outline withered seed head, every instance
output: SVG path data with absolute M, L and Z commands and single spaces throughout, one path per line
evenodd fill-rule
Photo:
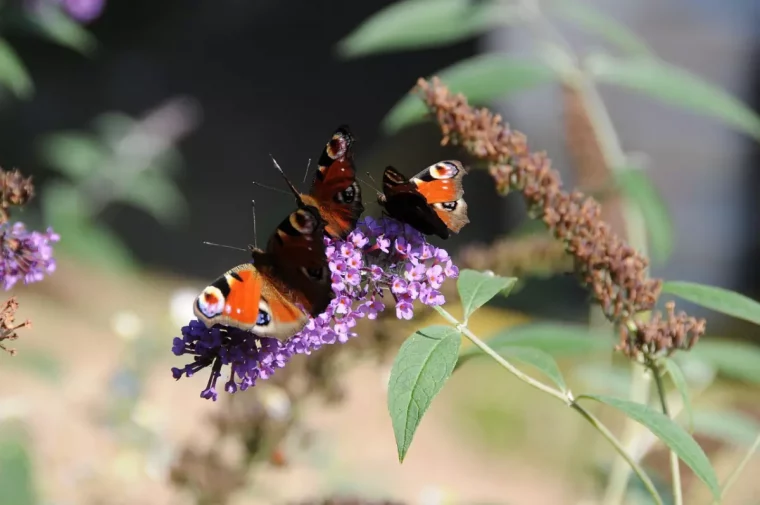
M 0 311 L 0 349 L 5 351 L 12 355 L 16 355 L 16 350 L 7 348 L 3 343 L 6 340 L 10 341 L 18 338 L 16 331 L 23 328 L 31 326 L 31 321 L 28 320 L 20 324 L 15 324 L 15 313 L 18 308 L 18 304 L 16 297 L 12 297 L 5 302 Z
M 520 191 L 525 199 L 531 216 L 542 219 L 554 236 L 563 242 L 567 251 L 573 258 L 574 270 L 601 306 L 607 318 L 627 332 L 635 313 L 652 310 L 660 294 L 661 280 L 648 278 L 648 260 L 636 251 L 611 229 L 610 225 L 601 219 L 601 209 L 598 202 L 578 191 L 568 192 L 564 190 L 558 172 L 551 168 L 551 163 L 545 152 L 530 152 L 525 135 L 512 129 L 502 121 L 501 117 L 485 108 L 477 109 L 469 106 L 464 95 L 451 93 L 436 77 L 429 81 L 420 78 L 417 87 L 428 107 L 435 117 L 442 131 L 444 144 L 462 145 L 471 155 L 490 163 L 490 172 L 496 183 L 497 191 L 504 194 L 512 190 Z M 705 322 L 680 314 L 669 318 L 665 327 L 660 320 L 642 325 L 634 335 L 625 335 L 623 349 L 631 349 L 631 355 L 641 351 L 639 334 L 645 329 L 651 338 L 654 327 L 660 328 L 677 348 L 689 348 L 704 332 Z M 668 340 L 663 336 L 658 341 L 664 344 Z
M 34 189 L 31 177 L 24 177 L 17 168 L 11 171 L 5 171 L 0 168 L 0 223 L 5 223 L 8 219 L 8 209 L 12 206 L 21 206 L 26 204 L 34 195 Z

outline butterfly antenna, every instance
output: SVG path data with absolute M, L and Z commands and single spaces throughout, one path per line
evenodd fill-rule
M 308 176 L 310 166 L 311 158 L 309 158 L 307 162 L 307 164 L 303 179 L 302 184 L 305 184 L 306 181 Z
M 366 174 L 369 178 L 376 186 L 380 186 L 374 178 L 369 172 L 366 172 Z M 382 194 L 383 192 L 376 188 L 377 187 L 369 186 L 372 187 L 377 193 Z
M 376 187 L 364 180 L 358 177 L 355 178 L 358 180 L 369 187 L 374 190 L 379 194 L 381 194 L 383 193 L 376 188 Z
M 202 243 L 205 245 L 215 246 L 225 248 L 242 251 L 247 252 L 249 251 L 246 249 L 240 248 L 238 247 L 221 244 L 205 241 Z
M 260 183 L 256 181 L 251 182 L 257 186 L 270 190 L 283 194 L 288 195 L 290 195 L 290 192 L 277 188 Z
M 256 217 L 256 213 L 255 200 L 252 199 L 251 202 L 252 207 L 253 229 L 254 238 L 253 240 L 254 244 L 254 248 L 258 248 L 257 245 L 257 236 Z
M 296 189 L 277 162 L 275 158 L 270 154 L 275 167 L 280 173 L 282 175 L 291 191 L 296 198 L 297 202 L 301 205 L 303 204 L 300 192 Z

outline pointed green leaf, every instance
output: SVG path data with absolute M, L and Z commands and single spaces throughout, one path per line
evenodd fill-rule
M 563 393 L 568 390 L 562 374 L 556 362 L 552 356 L 547 353 L 535 348 L 527 347 L 505 347 L 498 350 L 499 354 L 508 359 L 513 359 L 532 366 L 538 369 L 553 381 Z
M 25 99 L 30 98 L 34 90 L 34 86 L 31 78 L 27 70 L 19 56 L 16 52 L 5 39 L 0 38 L 0 83 L 12 91 L 18 98 Z
M 712 117 L 755 138 L 760 140 L 760 115 L 725 91 L 680 68 L 660 60 L 647 58 L 622 59 L 603 54 L 596 54 L 587 59 L 587 68 L 597 81 L 619 85 L 633 89 L 666 103 L 700 114 Z
M 651 51 L 640 37 L 614 18 L 607 15 L 586 3 L 567 0 L 556 0 L 548 4 L 549 12 L 574 23 L 589 33 L 597 35 L 632 55 L 639 56 L 652 56 Z
M 760 384 L 760 349 L 757 345 L 743 342 L 710 339 L 701 341 L 690 351 L 690 355 L 712 366 L 725 376 L 755 384 Z
M 46 136 L 41 143 L 42 154 L 47 164 L 61 173 L 69 177 L 73 182 L 77 182 L 94 174 L 101 170 L 106 170 L 110 167 L 106 161 L 109 153 L 102 143 L 89 134 L 77 133 L 57 133 Z
M 641 169 L 632 168 L 618 171 L 616 177 L 623 194 L 639 207 L 646 225 L 651 244 L 651 254 L 658 262 L 665 262 L 671 255 L 673 248 L 673 241 L 674 229 L 672 219 L 664 199 L 651 180 Z
M 338 44 L 338 53 L 345 58 L 353 58 L 373 54 L 404 50 L 411 50 L 448 45 L 477 35 L 507 21 L 510 12 L 514 12 L 489 1 L 475 2 L 468 0 L 404 0 L 392 4 L 376 13 L 362 23 Z
M 457 282 L 457 287 L 461 300 L 464 313 L 464 319 L 466 322 L 475 311 L 498 294 L 512 288 L 516 282 L 517 278 L 508 278 L 495 275 L 491 273 L 484 273 L 469 269 L 466 269 L 460 272 Z
M 695 475 L 707 485 L 716 499 L 720 497 L 720 488 L 713 467 L 699 444 L 680 426 L 663 414 L 645 405 L 613 397 L 598 395 L 583 395 L 578 398 L 589 398 L 608 405 L 621 411 L 629 417 L 645 426 L 674 452 L 694 471 Z
M 492 100 L 506 98 L 509 94 L 535 87 L 540 84 L 552 81 L 556 78 L 556 74 L 550 67 L 538 60 L 499 54 L 485 54 L 466 59 L 434 73 L 452 92 L 465 94 L 470 104 L 484 104 Z M 381 125 L 386 133 L 392 133 L 424 119 L 427 110 L 420 98 L 412 94 L 407 94 L 387 113 Z
M 668 358 L 664 358 L 664 364 L 673 383 L 679 392 L 683 402 L 684 411 L 687 416 L 687 425 L 690 432 L 694 431 L 693 409 L 692 408 L 689 390 L 689 386 L 681 369 L 677 362 Z
M 720 410 L 696 410 L 694 413 L 694 424 L 695 432 L 715 439 L 741 447 L 746 447 L 752 444 L 760 431 L 760 423 L 752 417 L 736 411 Z
M 37 505 L 38 501 L 37 494 L 34 483 L 34 469 L 29 447 L 28 436 L 22 426 L 16 422 L 5 422 L 0 424 L 0 505 Z
M 670 281 L 663 283 L 662 292 L 671 294 L 709 309 L 760 325 L 760 303 L 736 292 L 722 288 L 695 283 L 679 281 Z
M 417 331 L 405 341 L 394 361 L 389 381 L 388 396 L 388 407 L 392 422 L 398 450 L 399 462 L 403 461 L 409 448 L 415 432 L 424 414 L 453 371 L 456 362 L 461 341 L 460 333 L 450 326 L 431 326 Z
M 74 50 L 85 55 L 91 55 L 97 47 L 97 41 L 93 35 L 81 25 L 68 16 L 57 6 L 41 4 L 33 13 L 28 13 L 28 21 L 39 34 L 60 45 Z

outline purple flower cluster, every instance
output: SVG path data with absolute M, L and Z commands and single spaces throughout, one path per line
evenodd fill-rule
M 33 13 L 44 14 L 45 9 L 54 8 L 60 8 L 70 17 L 80 23 L 87 23 L 93 21 L 101 15 L 105 7 L 105 0 L 23 0 L 27 10 Z
M 53 254 L 52 244 L 60 240 L 60 236 L 50 228 L 44 233 L 33 231 L 27 231 L 23 223 L 17 222 L 11 225 L 7 223 L 0 225 L 0 240 L 2 247 L 0 254 L 0 277 L 5 290 L 9 289 L 21 280 L 26 284 L 42 280 L 45 273 L 50 274 L 55 270 L 56 264 Z
M 283 367 L 294 354 L 309 354 L 326 344 L 342 343 L 357 335 L 353 330 L 359 318 L 373 319 L 386 308 L 386 301 L 392 299 L 398 319 L 412 319 L 415 300 L 430 306 L 443 304 L 445 300 L 439 289 L 446 279 L 458 277 L 458 270 L 446 251 L 429 244 L 417 230 L 389 218 L 375 219 L 367 217 L 359 222 L 356 229 L 344 240 L 325 239 L 327 255 L 335 297 L 324 313 L 311 319 L 300 332 L 282 343 L 274 338 L 260 337 L 238 329 L 218 326 L 208 329 L 198 321 L 191 321 L 189 325 L 182 328 L 182 338 L 174 338 L 172 349 L 175 355 L 193 355 L 193 362 L 182 368 L 172 368 L 173 378 L 190 377 L 203 368 L 212 367 L 208 384 L 201 394 L 202 398 L 217 400 L 216 384 L 224 365 L 231 365 L 230 377 L 223 388 L 230 393 L 254 386 L 257 379 L 266 379 L 278 368 Z

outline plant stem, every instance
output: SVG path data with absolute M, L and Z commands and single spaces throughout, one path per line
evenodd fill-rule
M 590 412 L 576 402 L 570 391 L 564 392 L 542 383 L 525 374 L 515 367 L 479 338 L 465 325 L 460 322 L 447 311 L 439 306 L 432 307 L 448 322 L 453 325 L 476 346 L 500 365 L 519 379 L 537 389 L 552 396 L 561 401 L 582 415 L 604 438 L 608 440 L 641 480 L 656 505 L 663 505 L 662 500 L 650 478 L 609 429 L 596 417 Z
M 682 488 L 680 476 L 679 459 L 676 453 L 671 450 L 669 455 L 672 478 L 672 489 L 674 501 L 674 505 L 683 505 Z M 663 382 L 659 365 L 655 361 L 647 360 L 647 366 L 652 372 L 663 413 L 668 417 L 670 417 L 667 401 L 667 397 Z
M 760 445 L 760 434 L 759 432 L 753 443 L 741 461 L 728 477 L 721 490 L 721 498 L 724 497 L 727 491 L 736 481 Z M 721 503 L 717 500 L 712 503 L 715 505 Z

